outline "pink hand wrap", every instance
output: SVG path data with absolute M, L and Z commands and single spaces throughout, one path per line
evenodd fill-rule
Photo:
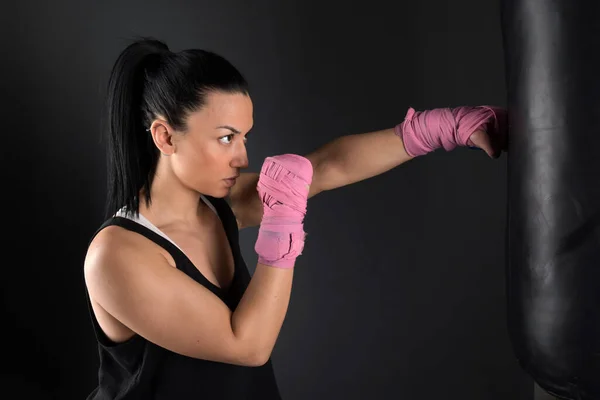
M 406 152 L 413 157 L 423 155 L 443 147 L 447 152 L 458 146 L 474 146 L 469 139 L 473 132 L 480 129 L 490 133 L 488 129 L 495 129 L 498 133 L 500 129 L 500 121 L 504 115 L 504 111 L 500 108 L 487 106 L 478 106 L 474 107 L 441 108 L 417 112 L 412 108 L 409 109 L 403 122 L 395 127 L 395 134 L 402 138 Z
M 280 268 L 293 268 L 296 258 L 301 254 L 304 247 L 305 233 L 303 229 L 303 220 L 306 214 L 309 187 L 312 182 L 313 171 L 311 162 L 306 158 L 292 154 L 286 154 L 267 158 L 262 167 L 257 187 L 262 202 L 264 211 L 255 247 L 259 263 Z

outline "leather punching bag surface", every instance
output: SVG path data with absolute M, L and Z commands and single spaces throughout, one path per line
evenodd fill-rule
M 547 392 L 559 398 L 576 400 L 600 399 L 600 0 L 502 0 L 502 23 L 508 96 L 509 131 L 508 170 L 507 278 L 508 328 L 515 355 L 526 372 Z

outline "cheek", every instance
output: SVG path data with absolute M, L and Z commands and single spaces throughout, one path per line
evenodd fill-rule
M 177 173 L 181 178 L 189 183 L 200 183 L 222 175 L 222 172 L 220 167 L 225 156 L 224 146 L 220 146 L 218 143 L 214 144 L 210 143 L 187 143 L 178 151 L 177 160 Z

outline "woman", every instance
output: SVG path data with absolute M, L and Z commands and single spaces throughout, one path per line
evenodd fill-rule
M 307 199 L 320 192 L 364 180 L 440 147 L 449 150 L 461 144 L 482 148 L 493 158 L 503 149 L 499 110 L 483 107 L 466 107 L 415 112 L 411 109 L 403 122 L 389 130 L 341 137 L 305 157 L 289 154 L 267 158 L 259 174 L 240 173 L 248 164 L 245 143 L 253 124 L 252 105 L 245 79 L 228 61 L 213 53 L 196 49 L 173 53 L 160 41 L 145 38 L 130 45 L 120 54 L 111 73 L 108 90 L 109 148 L 109 186 L 107 219 L 92 238 L 85 261 L 84 273 L 92 320 L 100 351 L 99 384 L 88 399 L 280 399 L 270 360 L 270 356 L 288 308 L 295 261 L 304 248 L 304 221 Z M 238 246 L 238 228 L 260 225 L 256 246 L 258 264 L 251 278 Z

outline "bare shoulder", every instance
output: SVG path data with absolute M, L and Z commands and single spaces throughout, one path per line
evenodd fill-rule
M 85 260 L 85 268 L 87 269 L 99 264 L 98 261 L 101 261 L 102 257 L 106 257 L 115 252 L 125 252 L 135 250 L 133 235 L 125 229 L 114 225 L 103 228 L 93 239 L 88 248 Z
M 103 228 L 91 241 L 86 254 L 84 266 L 85 270 L 103 268 L 113 264 L 112 261 L 133 256 L 133 255 L 142 253 L 150 247 L 152 243 L 140 235 L 119 226 L 113 225 Z
M 117 315 L 109 311 L 113 308 L 120 310 L 129 303 L 121 301 L 123 297 L 137 289 L 139 295 L 145 296 L 147 291 L 152 291 L 158 283 L 156 277 L 181 273 L 171 264 L 172 260 L 166 257 L 164 249 L 142 235 L 119 226 L 113 226 L 104 227 L 91 241 L 86 254 L 84 264 L 84 273 L 85 281 L 90 297 L 116 318 L 123 322 Z
M 130 260 L 137 257 L 145 258 L 146 262 L 151 260 L 152 257 L 148 257 L 147 253 L 150 243 L 144 243 L 149 241 L 143 240 L 140 235 L 118 226 L 108 226 L 100 231 L 91 241 L 86 254 L 84 264 L 84 273 L 89 290 L 95 279 L 101 279 L 111 274 L 118 273 L 117 269 L 121 269 L 127 266 Z M 160 254 L 155 251 L 155 258 Z

